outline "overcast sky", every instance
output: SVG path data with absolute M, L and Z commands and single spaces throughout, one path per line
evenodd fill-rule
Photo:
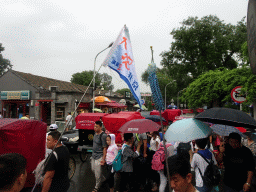
M 134 58 L 138 79 L 141 79 L 141 75 L 146 69 L 151 60 L 150 46 L 153 46 L 155 62 L 159 68 L 161 59 L 160 53 L 169 49 L 173 39 L 170 33 L 173 29 L 181 26 L 179 23 L 190 16 L 196 16 L 201 17 L 212 14 L 217 16 L 226 23 L 230 23 L 235 24 L 247 15 L 248 0 L 169 0 L 148 1 L 144 0 L 129 0 L 125 1 L 121 0 L 97 0 L 93 1 L 85 0 L 75 0 L 71 1 L 63 0 L 1 0 L 0 22 L 0 41 L 6 49 L 3 53 L 4 57 L 11 61 L 14 70 L 66 81 L 70 81 L 72 74 L 86 70 L 93 70 L 94 60 L 96 54 L 108 46 L 111 42 L 115 41 L 122 27 L 126 24 L 129 30 L 132 44 Z M 113 77 L 113 82 L 116 90 L 127 87 L 121 80 L 116 72 L 112 71 L 108 68 L 102 67 L 100 73 L 106 72 Z M 97 58 L 97 70 L 102 63 L 108 53 L 108 49 Z M 141 92 L 151 91 L 149 87 L 140 80 L 140 86 Z

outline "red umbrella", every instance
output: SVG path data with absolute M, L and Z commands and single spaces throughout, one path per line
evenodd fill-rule
M 144 133 L 148 132 L 157 131 L 161 128 L 161 126 L 154 122 L 150 120 L 146 119 L 137 119 L 126 122 L 119 130 L 120 132 L 125 133 Z

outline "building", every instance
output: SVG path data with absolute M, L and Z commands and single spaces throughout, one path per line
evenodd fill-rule
M 10 70 L 0 77 L 0 89 L 1 93 L 0 104 L 0 110 L 5 118 L 19 118 L 28 114 L 32 120 L 33 119 L 41 120 L 47 123 L 48 125 L 57 121 L 65 121 L 65 118 L 68 114 L 68 112 L 73 112 L 85 91 L 86 91 L 87 87 L 81 85 L 73 84 L 69 82 L 62 81 L 34 75 L 28 73 L 24 73 L 12 70 Z M 91 98 L 92 88 L 89 88 L 79 107 L 83 109 L 89 109 L 91 104 Z

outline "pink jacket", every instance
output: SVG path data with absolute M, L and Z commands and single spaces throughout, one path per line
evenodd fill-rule
M 115 135 L 113 134 L 109 134 L 111 138 L 111 145 L 108 147 L 106 157 L 106 163 L 109 165 L 111 165 L 115 158 L 118 153 L 118 148 L 116 144 L 115 143 Z

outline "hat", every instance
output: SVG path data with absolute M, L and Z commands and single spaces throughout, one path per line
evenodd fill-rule
M 59 127 L 55 124 L 51 124 L 49 128 L 55 130 L 59 129 L 57 128 Z

